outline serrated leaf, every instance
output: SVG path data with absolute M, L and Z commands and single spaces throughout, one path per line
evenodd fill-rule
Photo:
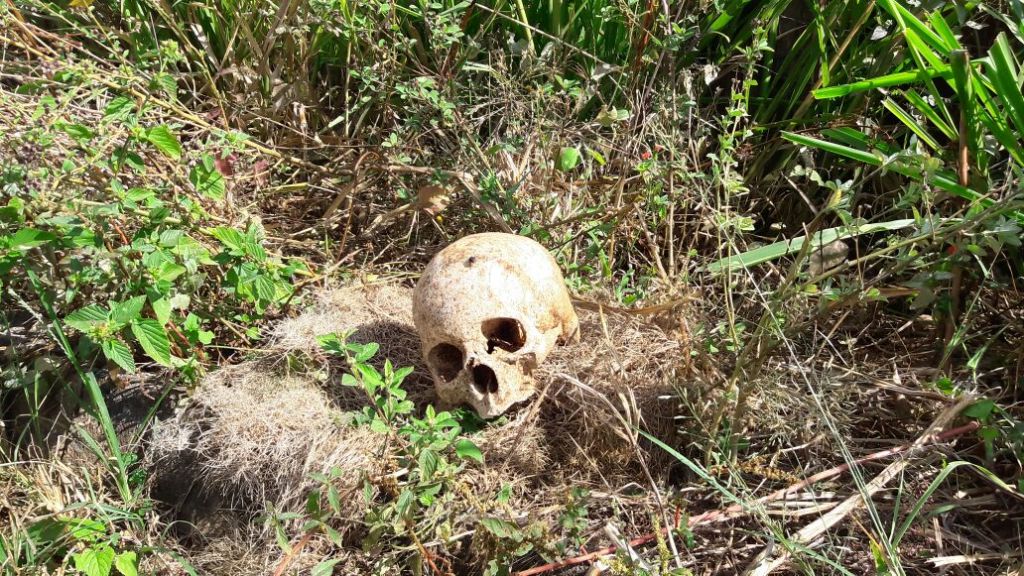
M 456 453 L 460 458 L 473 460 L 481 464 L 483 464 L 484 459 L 481 451 L 477 445 L 468 439 L 460 439 L 455 445 Z
M 159 364 L 171 367 L 170 341 L 162 324 L 156 320 L 150 319 L 139 319 L 132 323 L 131 330 L 147 355 Z
M 102 341 L 101 347 L 105 357 L 116 364 L 129 373 L 134 373 L 136 369 L 132 353 L 128 346 L 119 340 L 115 339 Z
M 558 169 L 564 172 L 567 172 L 573 169 L 579 164 L 580 158 L 580 153 L 578 149 L 574 147 L 563 147 L 560 151 L 558 159 Z
M 138 576 L 138 560 L 137 553 L 133 551 L 126 551 L 117 555 L 114 562 L 114 566 L 118 572 L 124 576 Z
M 418 460 L 420 472 L 421 482 L 430 482 L 437 470 L 439 460 L 437 454 L 431 450 L 427 449 L 421 452 Z
M 113 566 L 115 554 L 114 550 L 108 545 L 95 548 L 88 548 L 78 553 L 73 555 L 73 559 L 75 567 L 78 571 L 82 572 L 87 576 L 108 576 Z
M 90 140 L 94 137 L 94 133 L 87 127 L 81 124 L 62 124 L 60 127 L 64 132 L 73 138 L 86 141 Z
M 51 233 L 39 230 L 28 228 L 20 230 L 10 237 L 7 244 L 11 249 L 24 250 L 43 245 L 55 239 L 55 235 Z
M 216 167 L 213 158 L 208 155 L 204 155 L 202 161 L 192 168 L 189 175 L 189 179 L 197 192 L 212 199 L 218 200 L 224 197 L 226 187 L 224 177 Z
M 165 155 L 174 160 L 180 159 L 182 152 L 181 146 L 177 138 L 167 125 L 159 125 L 149 129 L 146 133 L 146 139 Z
M 104 119 L 115 118 L 122 118 L 134 110 L 134 104 L 133 100 L 125 96 L 118 96 L 109 102 L 104 111 Z
M 108 314 L 108 310 L 98 305 L 90 305 L 69 314 L 64 320 L 64 324 L 83 332 L 87 332 L 94 327 L 107 321 Z
M 118 328 L 128 324 L 140 317 L 142 309 L 146 300 L 146 296 L 141 295 L 129 299 L 123 302 L 113 303 L 111 305 L 110 319 Z
M 245 240 L 244 236 L 236 229 L 225 227 L 218 227 L 211 230 L 211 234 L 217 239 L 226 247 L 239 255 L 244 253 L 243 247 Z
M 260 301 L 270 302 L 275 300 L 275 295 L 276 293 L 274 281 L 269 277 L 265 275 L 259 275 L 252 280 L 252 287 L 253 293 Z
M 364 345 L 360 346 L 355 356 L 355 360 L 358 362 L 365 362 L 372 358 L 379 351 L 379 343 L 371 342 Z

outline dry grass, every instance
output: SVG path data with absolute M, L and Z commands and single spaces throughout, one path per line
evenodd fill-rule
M 422 407 L 433 396 L 410 319 L 411 289 L 391 284 L 346 287 L 322 294 L 308 311 L 274 328 L 272 354 L 217 371 L 203 382 L 176 416 L 155 425 L 151 442 L 151 467 L 159 487 L 176 484 L 168 479 L 187 478 L 194 486 L 178 494 L 206 499 L 214 507 L 200 512 L 189 502 L 168 502 L 177 509 L 189 509 L 191 522 L 208 522 L 195 513 L 217 516 L 231 510 L 230 537 L 243 539 L 238 550 L 271 549 L 266 531 L 238 529 L 271 505 L 276 510 L 298 510 L 314 483 L 309 474 L 339 467 L 347 473 L 340 482 L 356 495 L 365 477 L 379 490 L 391 471 L 383 437 L 352 425 L 344 411 L 358 405 L 359 399 L 337 384 L 333 371 L 325 382 L 316 380 L 315 371 L 297 372 L 288 358 L 317 356 L 316 335 L 355 329 L 354 339 L 381 343 L 379 358 L 418 367 L 407 386 Z M 658 328 L 629 317 L 581 311 L 584 345 L 559 348 L 538 374 L 542 400 L 514 416 L 507 424 L 487 427 L 474 437 L 484 454 L 487 466 L 464 473 L 459 482 L 482 499 L 464 503 L 465 511 L 449 511 L 455 532 L 472 529 L 478 516 L 494 507 L 486 496 L 508 484 L 517 498 L 507 506 L 517 516 L 534 519 L 557 516 L 571 486 L 587 486 L 612 495 L 630 482 L 644 483 L 631 442 L 617 416 L 623 413 L 666 438 L 671 432 L 672 382 L 679 378 L 679 344 Z M 348 526 L 356 531 L 366 504 L 358 495 L 346 499 Z M 224 552 L 206 545 L 194 560 L 214 571 Z M 572 383 L 586 383 L 586 390 Z M 632 505 L 648 503 L 642 498 Z

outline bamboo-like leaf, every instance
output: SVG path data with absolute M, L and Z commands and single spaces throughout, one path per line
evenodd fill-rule
M 929 68 L 922 70 L 893 73 L 852 83 L 823 88 L 813 91 L 813 97 L 820 100 L 838 98 L 852 94 L 882 88 L 917 83 L 937 77 L 948 77 L 951 73 L 947 65 L 940 68 Z
M 949 141 L 955 141 L 957 138 L 957 132 L 928 102 L 913 89 L 908 89 L 903 91 L 903 95 L 907 100 L 915 109 L 932 123 L 936 128 L 940 130 Z
M 883 102 L 883 106 L 888 110 L 920 139 L 924 143 L 933 150 L 939 150 L 941 146 L 928 132 L 927 127 L 923 126 L 910 114 L 891 98 L 886 98 Z
M 808 240 L 806 234 L 791 239 L 777 242 L 718 260 L 707 266 L 707 272 L 714 274 L 718 274 L 728 270 L 742 269 L 786 256 L 800 251 Z M 891 231 L 909 227 L 916 222 L 912 219 L 904 219 L 878 223 L 870 223 L 855 227 L 838 227 L 822 230 L 812 235 L 811 240 L 814 246 L 822 246 L 838 240 L 881 231 Z

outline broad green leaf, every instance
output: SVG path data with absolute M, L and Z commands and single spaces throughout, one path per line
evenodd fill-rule
M 275 297 L 276 291 L 274 281 L 269 276 L 261 274 L 252 280 L 252 291 L 256 298 L 262 301 L 267 302 L 275 301 Z
M 438 468 L 439 459 L 436 453 L 429 449 L 425 449 L 420 454 L 418 461 L 420 473 L 420 478 L 422 482 L 430 482 L 432 479 Z
M 170 321 L 172 310 L 172 306 L 170 300 L 165 297 L 161 297 L 152 301 L 151 304 L 158 322 L 163 325 Z
M 57 237 L 52 233 L 30 228 L 25 228 L 20 230 L 10 237 L 7 244 L 11 249 L 20 250 L 25 250 L 46 244 Z
M 197 192 L 212 199 L 217 200 L 223 198 L 225 191 L 225 180 L 223 176 L 216 167 L 213 157 L 209 155 L 204 155 L 201 162 L 194 166 L 191 170 L 189 175 L 189 179 Z
M 578 165 L 581 157 L 579 149 L 572 147 L 563 147 L 560 151 L 558 159 L 558 169 L 564 172 L 570 171 Z
M 963 410 L 962 415 L 969 418 L 980 420 L 984 420 L 988 418 L 996 408 L 996 404 L 991 400 L 987 399 L 983 399 L 969 406 Z
M 209 232 L 226 247 L 239 255 L 244 254 L 244 248 L 245 238 L 243 234 L 234 228 L 222 227 L 216 227 Z
M 118 303 L 112 303 L 111 308 L 110 319 L 114 325 L 113 329 L 117 329 L 132 322 L 140 317 L 142 309 L 146 301 L 146 296 L 140 295 Z
M 76 569 L 88 576 L 108 576 L 112 570 L 115 554 L 114 550 L 108 544 L 94 548 L 91 547 L 73 555 L 74 564 Z
M 114 565 L 117 571 L 124 576 L 138 576 L 138 560 L 137 553 L 133 551 L 126 551 L 117 555 L 114 562 Z
M 108 310 L 98 305 L 90 305 L 69 314 L 64 320 L 64 324 L 83 332 L 87 332 L 99 324 L 106 322 L 108 317 Z
M 721 273 L 727 270 L 734 270 L 741 269 L 772 260 L 800 251 L 807 240 L 807 235 L 802 235 L 791 239 L 777 242 L 715 261 L 707 266 L 707 271 L 713 274 Z M 813 235 L 812 240 L 815 246 L 822 246 L 838 240 L 881 231 L 891 231 L 909 227 L 916 222 L 912 219 L 905 219 L 879 223 L 869 223 L 854 227 L 838 227 L 823 230 Z
M 517 538 L 522 536 L 521 532 L 516 525 L 508 521 L 496 518 L 484 518 L 480 520 L 481 526 L 493 535 L 501 539 L 506 539 Z
M 132 323 L 131 330 L 147 355 L 159 364 L 170 367 L 171 363 L 170 342 L 163 326 L 157 320 L 149 319 L 139 319 Z
M 61 124 L 60 127 L 66 134 L 77 140 L 87 141 L 92 139 L 94 135 L 93 131 L 81 124 Z
M 125 96 L 118 96 L 111 100 L 105 108 L 104 113 L 104 119 L 118 118 L 122 118 L 134 110 L 134 104 L 133 100 Z
M 461 439 L 455 444 L 456 454 L 463 459 L 473 460 L 481 464 L 483 464 L 484 459 L 480 449 L 475 443 L 467 439 Z
M 129 373 L 134 373 L 136 369 L 132 353 L 128 346 L 119 340 L 115 339 L 110 339 L 102 342 L 101 347 L 106 358 L 116 364 Z
M 182 153 L 182 148 L 177 138 L 167 125 L 159 125 L 149 129 L 146 133 L 146 139 L 165 155 L 174 160 L 180 159 Z

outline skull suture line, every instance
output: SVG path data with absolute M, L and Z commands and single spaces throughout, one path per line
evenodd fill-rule
M 415 288 L 413 300 L 414 323 L 421 339 L 424 356 L 433 377 L 439 398 L 449 405 L 469 404 L 484 418 L 499 416 L 514 404 L 529 398 L 534 392 L 533 370 L 545 360 L 555 345 L 579 340 L 579 322 L 570 300 L 561 271 L 554 259 L 539 243 L 524 237 L 501 233 L 483 233 L 464 237 L 445 248 L 431 260 Z

